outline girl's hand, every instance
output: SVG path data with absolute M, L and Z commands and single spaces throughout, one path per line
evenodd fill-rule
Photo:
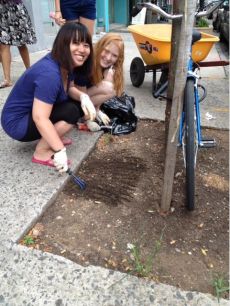
M 61 12 L 55 12 L 54 19 L 57 25 L 58 24 L 59 26 L 63 26 L 61 25 L 65 24 L 66 20 L 62 18 L 62 16 Z
M 114 77 L 115 71 L 112 65 L 110 68 L 105 70 L 104 75 L 104 81 L 107 81 L 113 83 L 114 81 Z

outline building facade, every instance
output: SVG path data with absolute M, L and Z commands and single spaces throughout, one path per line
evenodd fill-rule
M 97 0 L 97 27 L 102 28 L 104 28 L 105 32 L 108 32 L 113 24 L 120 24 L 126 26 L 130 24 L 131 20 L 131 10 L 134 5 L 138 2 L 149 2 L 150 0 L 141 1 L 139 0 Z M 172 8 L 172 4 L 173 0 L 154 0 L 150 2 L 158 5 L 168 12 L 170 12 Z

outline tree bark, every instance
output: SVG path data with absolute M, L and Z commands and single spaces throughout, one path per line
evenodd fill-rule
M 160 208 L 161 212 L 166 212 L 169 210 L 172 197 L 172 193 L 176 160 L 178 136 L 178 131 L 183 101 L 184 90 L 187 72 L 187 64 L 191 47 L 192 31 L 194 20 L 196 1 L 194 0 L 175 0 L 173 11 L 175 15 L 181 13 L 184 15 L 182 20 L 174 20 L 172 30 L 172 42 L 171 59 L 169 77 L 168 97 L 173 99 L 172 100 L 171 110 L 166 109 L 166 114 L 168 122 L 168 127 L 167 142 L 165 163 L 163 188 L 162 193 L 161 206 Z

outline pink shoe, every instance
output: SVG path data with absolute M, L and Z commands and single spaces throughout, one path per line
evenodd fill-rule
M 67 146 L 72 144 L 73 142 L 71 138 L 64 138 L 64 137 L 61 139 L 64 146 Z
M 45 160 L 47 161 L 36 159 L 33 155 L 32 160 L 33 161 L 31 162 L 36 163 L 47 166 L 54 167 L 55 167 L 52 159 L 50 158 L 49 160 Z
M 53 161 L 53 160 L 51 157 L 49 160 L 45 160 L 47 161 L 36 159 L 33 155 L 32 160 L 32 162 L 35 163 L 51 167 L 55 167 Z M 72 164 L 71 163 L 70 159 L 69 161 L 68 159 L 68 165 Z

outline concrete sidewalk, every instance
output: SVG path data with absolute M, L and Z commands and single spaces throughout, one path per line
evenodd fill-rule
M 0 184 L 1 195 L 0 206 L 0 305 L 8 306 L 35 305 L 106 306 L 147 306 L 154 305 L 165 306 L 174 305 L 178 306 L 191 305 L 195 306 L 216 305 L 229 305 L 228 301 L 222 299 L 219 304 L 216 298 L 211 295 L 197 292 L 190 292 L 182 291 L 175 287 L 156 283 L 95 266 L 83 267 L 59 256 L 37 250 L 32 250 L 17 244 L 17 242 L 41 216 L 49 205 L 51 205 L 69 177 L 59 175 L 51 168 L 36 165 L 31 163 L 31 159 L 34 149 L 35 143 L 24 144 L 11 140 L 0 127 L 1 152 L 0 167 L 1 167 Z M 207 103 L 202 106 L 202 119 L 203 125 L 228 129 L 228 78 L 223 68 L 217 67 L 213 72 L 209 72 L 203 79 L 211 93 Z M 132 87 L 129 77 L 129 68 L 132 58 L 140 55 L 130 34 L 123 33 L 126 48 L 125 69 L 126 91 L 136 97 L 136 112 L 139 117 L 162 120 L 164 116 L 165 103 L 154 99 L 151 94 L 151 76 L 147 74 L 143 85 L 139 88 Z M 73 169 L 76 170 L 94 147 L 94 146 L 101 133 L 87 133 L 74 130 L 71 135 L 74 141 L 73 145 L 68 149 L 68 155 L 73 162 Z M 13 81 L 15 82 L 24 69 L 20 59 L 16 58 L 12 63 L 13 75 Z M 0 110 L 9 93 L 11 88 L 0 89 Z M 31 61 L 35 62 L 44 55 L 47 51 L 31 54 Z M 211 113 L 215 119 L 211 120 L 204 119 L 206 112 Z M 218 56 L 218 52 L 214 49 L 215 56 Z

